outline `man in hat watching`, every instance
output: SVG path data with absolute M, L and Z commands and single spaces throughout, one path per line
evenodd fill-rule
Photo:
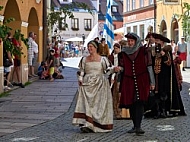
M 183 65 L 182 70 L 185 71 L 185 68 L 184 68 L 186 64 L 187 54 L 187 43 L 185 42 L 185 38 L 183 37 L 181 37 L 181 42 L 180 40 L 177 44 L 176 50 L 178 51 L 179 54 L 180 52 L 179 56 L 182 61 L 183 61 Z
M 174 65 L 172 61 L 172 49 L 171 45 L 167 45 L 164 43 L 170 43 L 169 39 L 160 34 L 154 33 L 152 33 L 152 35 L 155 39 L 155 55 L 152 59 L 155 77 L 155 83 L 156 81 L 155 90 L 155 95 L 156 103 L 155 108 L 152 108 L 152 114 L 155 114 L 154 118 L 158 118 L 161 117 L 166 118 L 168 114 L 169 115 L 171 114 L 176 115 L 177 111 L 179 115 L 186 115 L 184 109 L 180 94 L 178 87 Z
M 151 59 L 148 58 L 151 57 L 147 54 L 152 54 L 142 46 L 140 37 L 134 33 L 129 33 L 125 36 L 127 39 L 128 44 L 127 47 L 122 49 L 118 56 L 118 62 L 119 66 L 114 68 L 116 72 L 120 71 L 121 73 L 120 90 L 121 94 L 120 103 L 120 108 L 129 108 L 130 114 L 132 120 L 134 125 L 132 129 L 127 132 L 130 133 L 135 133 L 138 135 L 144 134 L 146 132 L 141 129 L 141 123 L 144 111 L 144 103 L 148 100 L 149 92 L 150 90 L 154 90 L 155 84 L 153 72 L 152 67 Z

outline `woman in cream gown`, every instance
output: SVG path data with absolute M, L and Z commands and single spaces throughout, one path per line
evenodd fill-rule
M 89 56 L 85 57 L 82 58 L 79 64 L 80 72 L 78 79 L 79 84 L 78 95 L 77 101 L 72 123 L 75 125 L 79 126 L 82 132 L 108 132 L 112 131 L 113 127 L 113 114 L 112 97 L 108 76 L 108 75 L 114 70 L 109 67 L 111 66 L 107 58 L 105 57 L 100 56 L 97 52 L 98 48 L 98 43 L 95 41 L 90 41 L 88 44 L 88 50 L 90 54 Z

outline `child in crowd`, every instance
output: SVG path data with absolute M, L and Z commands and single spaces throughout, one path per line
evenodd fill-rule
M 38 73 L 39 79 L 46 79 L 50 76 L 49 75 L 47 68 L 46 62 L 42 61 L 40 66 L 38 68 Z
M 53 81 L 54 79 L 53 77 L 54 71 L 55 64 L 54 66 L 55 56 L 54 58 L 55 50 L 54 49 L 50 49 L 49 53 L 50 51 L 50 55 L 48 59 L 48 65 L 49 73 L 50 81 Z

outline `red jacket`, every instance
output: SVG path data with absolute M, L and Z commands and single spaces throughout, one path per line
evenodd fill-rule
M 146 60 L 145 49 L 144 47 L 140 47 L 138 52 L 137 55 L 133 61 L 129 58 L 127 54 L 123 52 L 120 53 L 119 60 L 119 65 L 123 67 L 124 68 L 124 72 L 123 70 L 121 80 L 120 87 L 121 94 L 120 103 L 120 107 L 126 107 L 132 104 L 133 102 L 138 100 L 143 101 L 147 101 L 149 93 L 150 85 L 149 73 L 148 72 Z

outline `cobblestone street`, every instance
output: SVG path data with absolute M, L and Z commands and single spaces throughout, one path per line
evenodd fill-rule
M 183 116 L 170 118 L 161 119 L 143 119 L 142 127 L 145 131 L 145 134 L 142 136 L 137 136 L 134 134 L 128 134 L 127 130 L 131 129 L 132 125 L 132 120 L 114 120 L 114 130 L 110 133 L 81 133 L 78 127 L 73 126 L 71 123 L 76 100 L 75 93 L 76 95 L 77 88 L 76 84 L 71 88 L 73 93 L 73 100 L 71 104 L 66 113 L 62 112 L 62 114 L 54 119 L 50 119 L 48 120 L 30 127 L 28 127 L 16 132 L 7 134 L 0 137 L 0 142 L 20 142 L 24 141 L 39 142 L 87 142 L 98 141 L 105 142 L 109 141 L 114 142 L 190 142 L 190 104 L 189 106 L 190 101 L 190 97 L 189 93 L 190 83 L 188 83 L 189 79 L 189 74 L 190 70 L 188 69 L 183 75 L 184 77 L 183 90 L 181 93 L 183 100 L 184 105 L 186 110 L 187 116 Z M 76 82 L 76 76 L 71 75 L 77 70 L 70 68 L 64 69 L 64 74 L 66 73 L 68 74 L 64 76 L 67 83 Z M 31 88 L 35 84 L 43 83 L 39 80 L 26 87 Z M 65 89 L 67 87 L 66 83 L 62 88 L 56 88 L 58 92 Z M 62 93 L 67 95 L 67 91 L 63 91 Z M 51 84 L 58 83 L 56 81 Z M 36 88 L 36 93 L 39 92 Z M 69 96 L 65 96 L 65 100 L 66 98 Z

